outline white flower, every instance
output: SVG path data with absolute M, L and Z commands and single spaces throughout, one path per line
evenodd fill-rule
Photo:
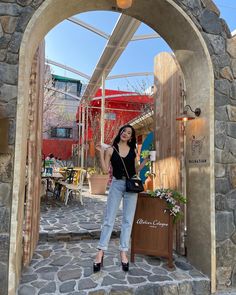
M 174 205 L 176 202 L 171 196 L 167 195 L 165 197 L 168 202 Z
M 180 212 L 180 206 L 176 205 L 172 208 L 172 211 L 176 213 Z
M 152 192 L 152 196 L 161 199 L 163 199 L 167 204 L 168 209 L 165 209 L 164 212 L 168 211 L 170 215 L 174 216 L 174 221 L 176 221 L 180 216 L 181 218 L 181 207 L 178 205 L 176 204 L 182 203 L 186 203 L 186 199 L 179 193 L 171 189 L 167 189 L 161 188 L 160 189 L 156 189 L 153 191 Z

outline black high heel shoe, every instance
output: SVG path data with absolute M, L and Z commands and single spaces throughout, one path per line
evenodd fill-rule
M 129 262 L 125 263 L 121 261 L 122 266 L 122 270 L 126 272 L 130 271 L 129 270 Z
M 101 262 L 98 263 L 96 262 L 93 263 L 93 272 L 98 272 L 102 269 L 100 268 L 103 267 L 103 264 L 104 252 L 101 258 Z

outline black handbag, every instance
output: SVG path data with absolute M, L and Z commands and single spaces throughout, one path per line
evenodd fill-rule
M 126 182 L 126 192 L 131 192 L 138 193 L 144 191 L 144 186 L 143 188 L 142 180 L 137 176 L 136 175 L 131 178 L 130 178 L 124 162 L 122 158 L 116 148 L 113 145 L 113 147 L 120 157 L 120 158 L 122 162 L 127 175 Z
M 132 177 L 134 178 L 127 178 L 126 181 L 126 192 L 133 192 L 138 193 L 144 191 L 144 186 L 143 188 L 142 180 L 136 177 Z

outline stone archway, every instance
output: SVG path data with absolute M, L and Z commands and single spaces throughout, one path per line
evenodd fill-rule
M 215 190 L 214 167 L 214 78 L 211 57 L 203 37 L 200 31 L 200 27 L 194 13 L 199 16 L 205 13 L 200 2 L 194 6 L 182 6 L 171 0 L 152 0 L 148 1 L 136 0 L 133 7 L 124 12 L 142 21 L 158 32 L 172 48 L 184 74 L 187 92 L 187 101 L 193 108 L 200 107 L 202 111 L 201 118 L 190 124 L 187 129 L 187 194 L 189 199 L 188 212 L 189 217 L 188 256 L 191 262 L 197 267 L 210 276 L 213 290 L 215 289 L 216 266 L 215 247 L 215 212 L 214 208 Z M 94 10 L 114 10 L 116 1 L 104 0 L 96 0 L 86 1 L 70 0 L 65 7 L 65 0 L 46 0 L 34 11 L 32 1 L 27 1 L 30 7 L 25 3 L 21 11 L 23 18 L 27 16 L 29 23 L 21 21 L 21 31 L 24 32 L 20 45 L 18 81 L 17 113 L 16 122 L 16 132 L 15 141 L 16 145 L 14 161 L 10 241 L 9 275 L 8 284 L 9 294 L 14 294 L 20 272 L 21 244 L 21 237 L 23 204 L 22 200 L 24 189 L 24 181 L 26 150 L 26 121 L 27 115 L 30 71 L 34 53 L 37 47 L 48 31 L 61 21 L 70 16 L 79 13 Z M 193 135 L 205 137 L 205 141 L 203 157 L 204 162 L 197 162 L 191 158 L 191 139 Z M 211 5 L 205 11 L 211 13 Z M 196 255 L 201 248 L 201 256 Z

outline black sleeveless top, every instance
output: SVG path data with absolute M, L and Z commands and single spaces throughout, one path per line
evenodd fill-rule
M 113 175 L 116 179 L 120 179 L 123 177 L 127 177 L 124 166 L 120 157 L 114 148 L 111 158 L 111 163 L 113 170 Z M 125 164 L 129 177 L 133 177 L 136 173 L 135 168 L 135 160 L 136 154 L 134 149 L 130 147 L 129 153 L 128 153 L 126 157 L 122 157 L 123 160 Z M 117 150 L 119 153 L 119 149 L 118 145 L 114 145 Z

